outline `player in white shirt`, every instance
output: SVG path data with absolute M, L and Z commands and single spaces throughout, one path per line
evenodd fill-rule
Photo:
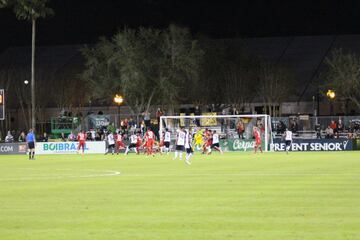
M 115 143 L 114 136 L 112 132 L 110 132 L 107 136 L 106 138 L 107 142 L 107 148 L 105 154 L 105 155 L 110 152 L 108 151 L 111 150 L 113 156 L 115 149 Z
M 291 147 L 293 134 L 291 130 L 290 132 L 290 130 L 286 128 L 286 130 L 284 134 L 285 134 L 285 138 L 286 150 L 287 155 Z
M 134 132 L 130 137 L 130 144 L 126 149 L 125 154 L 127 155 L 130 150 L 132 150 L 136 153 L 138 153 L 137 148 L 138 137 Z
M 213 148 L 218 151 L 222 154 L 223 154 L 223 152 L 220 146 L 219 141 L 219 134 L 215 131 L 217 130 L 214 130 L 212 136 L 212 143 L 211 148 Z M 211 149 L 210 150 L 211 152 Z
M 164 145 L 166 154 L 168 154 L 170 150 L 169 148 L 170 146 L 171 139 L 171 135 L 170 131 L 166 128 L 166 130 L 164 136 Z
M 185 141 L 185 137 L 186 135 L 183 128 L 180 128 L 178 131 L 176 141 L 175 155 L 174 160 L 179 156 L 179 159 L 182 160 L 182 155 L 184 150 Z
M 187 130 L 185 132 L 185 144 L 186 156 L 185 163 L 189 165 L 191 165 L 190 157 L 192 156 L 193 152 L 192 146 L 191 145 L 192 141 L 192 137 L 191 133 Z

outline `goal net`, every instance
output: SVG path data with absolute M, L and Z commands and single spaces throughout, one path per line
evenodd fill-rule
M 160 116 L 159 130 L 161 135 L 167 129 L 171 132 L 171 136 L 173 140 L 176 138 L 176 131 L 181 127 L 190 130 L 194 137 L 195 143 L 197 139 L 199 142 L 201 134 L 207 129 L 214 131 L 214 130 L 220 135 L 220 146 L 226 151 L 253 151 L 255 142 L 254 135 L 254 128 L 255 126 L 260 133 L 262 141 L 262 147 L 264 151 L 269 151 L 269 147 L 272 142 L 272 138 L 271 119 L 269 115 L 222 115 L 204 115 L 196 116 L 192 115 L 168 116 Z M 200 150 L 198 143 L 194 150 Z

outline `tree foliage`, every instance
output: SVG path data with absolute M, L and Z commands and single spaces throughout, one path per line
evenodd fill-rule
M 255 72 L 258 60 L 251 56 L 246 54 L 244 50 L 238 45 L 234 46 L 227 42 L 218 40 L 214 41 L 210 40 L 211 41 L 204 41 L 203 46 L 205 53 L 202 71 L 200 88 L 198 91 L 201 98 L 204 103 L 209 104 L 219 103 L 224 107 L 231 105 L 239 109 L 244 108 L 245 104 L 251 102 L 254 97 L 256 77 Z
M 335 90 L 337 96 L 346 100 L 349 100 L 356 105 L 356 106 L 360 111 L 360 57 L 353 53 L 344 53 L 342 49 L 335 49 L 329 58 L 326 58 L 327 70 L 326 77 L 328 82 L 327 85 Z
M 82 76 L 93 87 L 92 95 L 95 99 L 104 98 L 110 99 L 116 93 L 122 93 L 126 102 L 130 107 L 135 115 L 143 111 L 148 111 L 150 106 L 155 104 L 170 105 L 182 100 L 186 100 L 186 92 L 188 85 L 197 81 L 199 68 L 202 57 L 202 51 L 198 46 L 197 41 L 192 39 L 188 29 L 178 27 L 171 24 L 166 30 L 162 30 L 151 28 L 130 29 L 126 28 L 116 33 L 110 40 L 106 39 L 102 39 L 93 47 L 87 47 L 83 49 L 83 54 L 86 60 L 86 68 Z
M 35 46 L 36 26 L 36 22 L 38 18 L 44 18 L 49 15 L 53 15 L 53 10 L 46 6 L 48 0 L 0 0 L 0 7 L 9 7 L 13 8 L 14 13 L 19 20 L 24 20 L 31 21 L 32 25 L 32 46 L 31 69 L 31 123 L 33 129 L 36 130 L 36 111 L 35 80 Z
M 119 91 L 120 85 L 119 71 L 118 67 L 114 61 L 114 51 L 115 51 L 113 43 L 108 40 L 102 37 L 99 42 L 93 47 L 86 46 L 81 49 L 83 55 L 85 59 L 85 69 L 81 76 L 85 81 L 88 86 L 90 97 L 103 103 L 109 104 L 114 93 Z
M 12 7 L 14 12 L 16 16 L 19 20 L 25 20 L 29 21 L 38 19 L 39 18 L 45 18 L 46 16 L 53 15 L 54 11 L 50 8 L 46 7 L 48 0 L 0 0 L 0 8 L 3 7 Z

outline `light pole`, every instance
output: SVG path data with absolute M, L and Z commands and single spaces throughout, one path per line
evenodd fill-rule
M 117 94 L 116 94 L 113 100 L 115 104 L 116 103 L 118 107 L 117 121 L 116 126 L 117 127 L 119 127 L 120 117 L 120 107 L 124 100 L 122 96 Z
M 332 116 L 334 113 L 334 109 L 333 102 L 336 96 L 335 91 L 330 89 L 329 89 L 326 94 L 326 95 L 329 99 L 330 103 L 330 115 Z

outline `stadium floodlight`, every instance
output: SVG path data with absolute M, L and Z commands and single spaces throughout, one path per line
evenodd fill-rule
M 117 94 L 116 94 L 114 98 L 114 102 L 118 105 L 121 105 L 122 104 L 124 100 L 122 96 Z
M 124 98 L 120 95 L 116 94 L 114 98 L 113 99 L 114 103 L 116 103 L 118 107 L 118 112 L 117 116 L 118 120 L 116 124 L 117 128 L 120 124 L 120 120 L 121 122 L 120 115 L 120 107 L 124 101 Z
M 181 127 L 190 128 L 198 130 L 204 129 L 206 128 L 216 130 L 223 138 L 228 139 L 234 139 L 238 142 L 244 141 L 242 142 L 248 141 L 253 139 L 253 127 L 256 126 L 260 129 L 265 148 L 264 147 L 265 152 L 270 150 L 270 143 L 272 143 L 271 117 L 265 114 L 261 114 L 235 115 L 217 115 L 213 113 L 210 115 L 202 115 L 194 116 L 196 115 L 164 116 L 160 117 L 159 129 L 160 133 L 163 132 L 165 127 L 172 130 L 172 133 L 175 134 L 177 128 Z M 239 122 L 243 123 L 244 127 L 244 136 L 238 136 L 237 127 Z
M 327 97 L 332 100 L 336 97 L 335 91 L 330 89 L 329 89 L 326 94 Z

